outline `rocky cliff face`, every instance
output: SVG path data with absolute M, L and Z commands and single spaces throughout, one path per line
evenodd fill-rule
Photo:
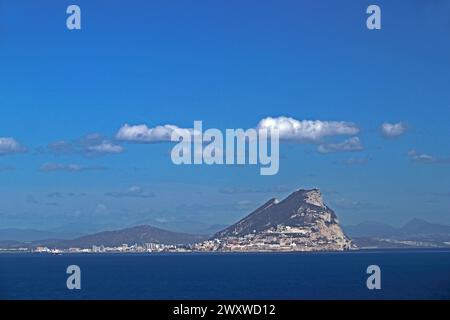
M 282 201 L 272 199 L 240 221 L 226 229 L 218 233 L 213 237 L 223 250 L 240 251 L 308 251 L 331 250 L 346 250 L 352 247 L 350 239 L 343 233 L 336 215 L 333 211 L 325 205 L 321 194 L 317 188 L 310 190 L 298 190 Z

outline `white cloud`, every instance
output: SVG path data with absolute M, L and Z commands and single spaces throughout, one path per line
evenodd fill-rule
M 322 144 L 318 146 L 317 150 L 321 153 L 325 153 L 346 152 L 352 152 L 364 150 L 361 142 L 359 138 L 357 137 L 353 137 L 338 143 L 334 143 Z
M 168 125 L 158 126 L 151 128 L 144 124 L 140 125 L 132 125 L 126 124 L 121 128 L 120 128 L 116 135 L 116 139 L 121 141 L 132 142 L 144 143 L 161 142 L 170 142 L 172 134 L 175 130 L 179 130 L 186 131 L 190 133 L 192 132 L 192 129 L 188 129 L 180 128 L 174 125 Z
M 414 149 L 413 149 L 408 152 L 408 154 L 409 158 L 413 161 L 417 163 L 424 164 L 450 164 L 450 158 L 444 158 L 438 157 L 423 153 L 420 153 Z
M 104 204 L 103 203 L 99 203 L 94 210 L 94 213 L 99 215 L 106 214 L 109 212 L 109 208 Z
M 265 118 L 260 121 L 257 127 L 259 129 L 278 129 L 280 132 L 280 139 L 302 142 L 309 142 L 316 143 L 326 137 L 344 135 L 357 135 L 360 131 L 357 125 L 351 122 L 337 121 L 304 120 L 298 120 L 288 117 L 282 116 L 277 118 L 269 117 Z
M 382 124 L 381 128 L 381 132 L 383 136 L 389 138 L 393 138 L 398 137 L 402 135 L 406 132 L 407 128 L 406 124 L 404 122 L 394 123 L 390 123 L 386 122 Z
M 0 137 L 0 156 L 5 155 L 15 154 L 25 152 L 27 149 L 20 144 L 13 138 L 9 137 Z
M 115 144 L 106 138 L 102 135 L 97 133 L 93 133 L 85 136 L 79 139 L 72 141 L 59 141 L 49 144 L 47 147 L 49 151 L 55 154 L 62 155 L 81 154 L 89 157 L 110 154 L 116 154 L 121 153 L 125 150 L 122 146 Z
M 89 146 L 86 149 L 88 153 L 103 154 L 110 154 L 121 153 L 125 150 L 124 149 L 123 147 L 119 145 L 115 145 L 109 142 L 105 141 L 101 142 L 103 143 L 97 145 Z
M 293 118 L 281 116 L 282 117 L 268 117 L 261 120 L 257 125 L 257 129 L 280 129 L 280 139 L 308 143 L 319 143 L 323 138 L 344 135 L 357 135 L 360 131 L 357 125 L 351 122 L 337 121 L 303 120 L 297 120 Z M 115 137 L 120 141 L 143 143 L 162 142 L 171 141 L 172 132 L 180 130 L 185 131 L 192 135 L 195 134 L 194 129 L 185 128 L 181 128 L 175 125 L 170 124 L 153 127 L 149 127 L 145 124 L 137 125 L 132 125 L 126 124 L 119 129 Z
M 414 161 L 421 162 L 431 162 L 435 161 L 435 158 L 433 156 L 426 154 L 424 154 L 420 153 L 413 149 L 408 152 L 408 156 Z
M 117 192 L 110 192 L 104 195 L 112 197 L 117 198 L 152 198 L 156 195 L 150 192 L 147 192 L 140 187 L 138 186 L 133 186 L 128 189 L 129 190 Z

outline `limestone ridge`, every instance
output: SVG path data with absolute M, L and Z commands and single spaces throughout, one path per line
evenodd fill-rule
M 277 251 L 281 250 L 292 251 L 342 250 L 350 249 L 352 247 L 350 239 L 345 235 L 340 226 L 336 213 L 325 205 L 321 193 L 317 188 L 310 190 L 298 190 L 283 200 L 271 199 L 239 222 L 214 235 L 212 239 L 220 243 L 221 250 L 249 251 L 258 250 Z

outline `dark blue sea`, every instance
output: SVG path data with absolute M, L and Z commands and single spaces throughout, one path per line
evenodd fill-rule
M 36 254 L 0 254 L 0 299 L 188 299 L 374 299 L 450 299 L 450 251 L 438 250 L 368 251 L 337 253 L 279 254 L 144 254 L 64 255 L 60 256 Z M 66 286 L 66 268 L 70 265 L 78 265 L 81 269 L 81 290 L 69 291 Z M 366 282 L 368 276 L 365 271 L 369 265 L 378 265 L 381 269 L 381 290 L 372 291 L 367 289 Z

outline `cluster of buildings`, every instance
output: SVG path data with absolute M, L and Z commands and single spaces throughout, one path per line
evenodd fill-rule
M 114 247 L 109 247 L 102 245 L 94 245 L 90 248 L 76 248 L 60 249 L 44 247 L 37 247 L 31 250 L 32 252 L 37 253 L 64 254 L 62 253 L 146 253 L 169 252 L 185 252 L 190 251 L 188 248 L 180 246 L 173 245 L 169 245 L 154 243 L 146 243 L 142 245 L 135 244 L 130 246 L 126 244 Z
M 326 225 L 326 222 L 320 220 L 313 225 L 309 225 L 298 227 L 280 225 L 263 231 L 242 235 L 232 232 L 225 236 L 215 239 L 205 241 L 190 245 L 169 245 L 157 243 L 150 243 L 130 245 L 126 244 L 115 246 L 94 245 L 89 248 L 69 248 L 65 249 L 57 248 L 39 247 L 29 250 L 29 252 L 57 254 L 70 253 L 145 253 L 172 252 L 291 252 L 314 251 L 340 251 L 354 248 L 350 240 L 343 235 L 342 231 L 338 225 Z
M 323 236 L 316 230 L 306 227 L 302 228 L 298 228 L 286 226 L 279 226 L 278 228 L 268 230 L 264 232 L 248 234 L 244 236 L 228 236 L 222 239 L 211 240 L 196 244 L 192 247 L 196 251 L 211 251 L 234 252 L 283 252 L 306 251 L 330 251 L 351 249 L 351 242 L 346 243 L 340 235 L 332 236 L 334 235 Z

